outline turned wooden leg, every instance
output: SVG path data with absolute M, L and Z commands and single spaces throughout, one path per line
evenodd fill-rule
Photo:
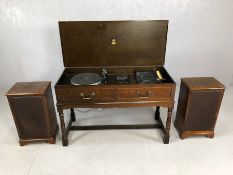
M 160 117 L 160 106 L 156 106 L 155 116 L 155 120 L 158 120 Z
M 73 122 L 77 121 L 76 120 L 75 113 L 73 108 L 70 108 L 70 113 L 71 111 L 70 116 Z
M 174 108 L 168 108 L 167 117 L 166 126 L 164 134 L 164 136 L 163 140 L 164 144 L 168 144 L 169 143 L 170 133 L 169 135 L 171 122 L 172 110 Z
M 62 138 L 63 146 L 68 146 L 68 137 L 66 127 L 65 128 L 64 116 L 62 107 L 59 106 L 58 109 L 59 116 L 60 118 L 60 122 L 62 134 Z

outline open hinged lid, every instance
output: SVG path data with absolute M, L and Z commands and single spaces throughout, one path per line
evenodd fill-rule
M 97 67 L 120 66 L 143 66 L 164 65 L 165 57 L 167 33 L 168 21 L 166 20 L 153 20 L 149 21 L 63 21 L 59 22 L 60 33 L 64 65 L 66 67 Z

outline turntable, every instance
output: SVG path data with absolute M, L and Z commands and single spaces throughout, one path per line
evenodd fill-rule
M 71 84 L 76 85 L 98 85 L 102 83 L 103 79 L 103 77 L 102 77 L 96 73 L 81 73 L 74 75 L 70 80 Z
M 167 71 L 164 67 L 168 21 L 164 20 L 153 21 L 67 21 L 59 22 L 59 26 L 62 48 L 63 60 L 65 68 L 55 87 L 57 102 L 57 109 L 60 117 L 63 145 L 67 147 L 69 131 L 74 130 L 101 129 L 114 129 L 161 128 L 163 135 L 163 141 L 165 144 L 169 143 L 171 118 L 172 110 L 174 105 L 175 83 Z M 158 122 L 155 124 L 119 125 L 106 125 L 74 126 L 72 125 L 75 120 L 74 108 L 101 108 L 144 107 L 147 106 L 156 106 L 155 118 Z M 166 123 L 164 125 L 160 117 L 160 107 L 166 107 L 168 110 Z M 71 113 L 69 123 L 65 123 L 63 109 L 70 109 Z

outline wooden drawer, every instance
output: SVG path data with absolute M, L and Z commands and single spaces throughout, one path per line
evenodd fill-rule
M 68 100 L 74 101 L 79 100 L 87 101 L 96 100 L 110 100 L 115 98 L 115 93 L 114 88 L 75 88 L 71 89 L 69 88 L 67 89 L 57 89 L 56 92 L 57 96 L 57 100 L 65 101 Z
M 150 87 L 146 88 L 142 87 L 143 88 L 119 88 L 117 91 L 117 95 L 118 99 L 124 99 L 145 100 L 163 99 L 164 99 L 172 97 L 171 96 L 171 88 L 169 87 Z

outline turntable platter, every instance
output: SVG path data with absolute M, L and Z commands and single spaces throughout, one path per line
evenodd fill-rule
M 81 73 L 74 75 L 70 80 L 71 84 L 76 85 L 97 85 L 101 83 L 103 79 L 99 74 L 93 73 Z

